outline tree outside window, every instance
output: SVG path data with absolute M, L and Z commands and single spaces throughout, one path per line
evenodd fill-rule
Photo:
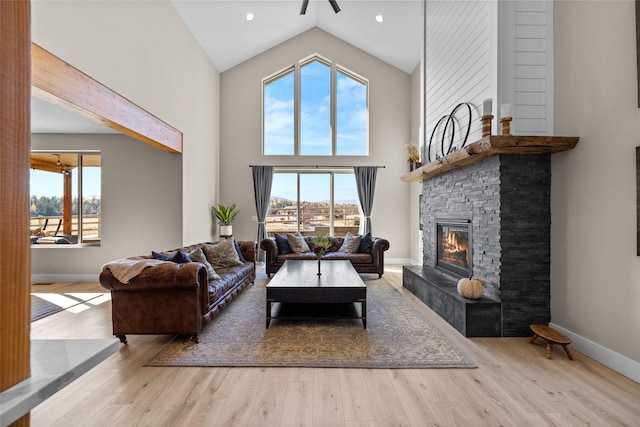
M 31 153 L 31 167 L 30 186 L 31 190 L 30 207 L 30 226 L 32 243 L 100 244 L 101 238 L 101 157 L 99 152 L 35 152 Z

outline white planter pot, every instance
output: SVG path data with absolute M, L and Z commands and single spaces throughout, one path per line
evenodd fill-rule
M 232 225 L 220 225 L 220 235 L 223 236 L 230 236 L 233 234 L 232 229 Z

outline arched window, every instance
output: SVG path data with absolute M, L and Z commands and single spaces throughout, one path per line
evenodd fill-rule
M 306 156 L 368 156 L 368 81 L 364 78 L 315 54 L 263 80 L 263 155 Z

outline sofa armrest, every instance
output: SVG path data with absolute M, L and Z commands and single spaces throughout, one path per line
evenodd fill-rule
M 256 241 L 238 241 L 238 244 L 242 253 L 243 257 L 248 261 L 255 263 L 256 259 L 257 243 Z
M 372 260 L 374 265 L 384 265 L 384 251 L 389 250 L 389 242 L 387 239 L 379 238 L 374 237 L 373 240 L 371 253 L 373 258 Z
M 272 264 L 276 262 L 277 257 L 279 253 L 275 238 L 271 237 L 263 239 L 260 243 L 260 248 L 264 250 L 266 254 L 265 260 L 267 264 Z
M 374 237 L 373 239 L 372 246 L 372 253 L 375 252 L 382 252 L 388 250 L 390 246 L 389 241 L 386 239 Z
M 181 288 L 185 290 L 190 289 L 194 290 L 202 286 L 205 290 L 208 283 L 207 278 L 207 272 L 203 264 L 194 262 L 180 264 L 171 262 L 167 262 L 145 268 L 138 276 L 132 278 L 128 284 L 121 283 L 113 274 L 110 270 L 104 269 L 100 275 L 100 283 L 102 287 L 109 290 L 124 291 L 161 290 Z

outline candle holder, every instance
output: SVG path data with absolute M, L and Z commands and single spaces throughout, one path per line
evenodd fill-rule
M 492 135 L 492 121 L 494 116 L 492 115 L 485 115 L 481 117 L 482 125 L 482 135 L 483 137 Z
M 512 117 L 504 117 L 500 119 L 502 130 L 502 135 L 505 135 L 509 136 L 511 135 L 510 130 L 510 122 L 512 121 Z

